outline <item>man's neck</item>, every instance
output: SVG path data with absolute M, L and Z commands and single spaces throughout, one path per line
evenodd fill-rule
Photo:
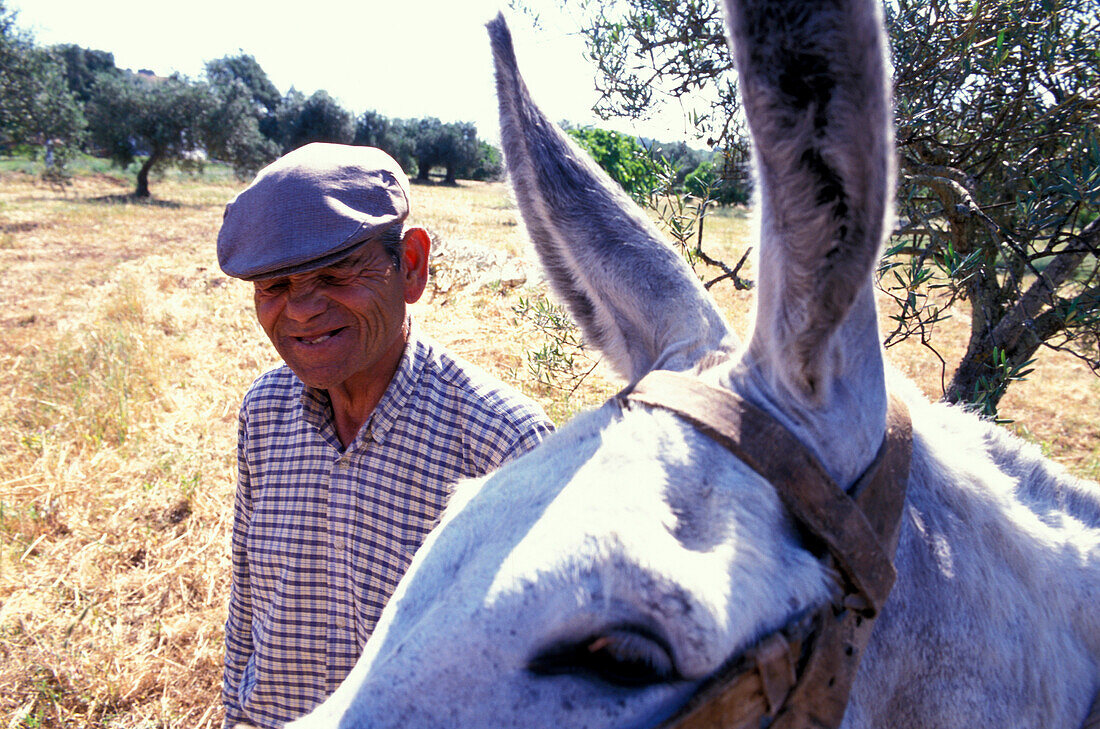
M 408 332 L 406 328 L 405 336 L 400 344 L 380 366 L 371 372 L 354 377 L 327 390 L 332 408 L 335 431 L 341 443 L 345 448 L 350 445 L 382 399 L 400 365 L 408 339 Z
M 380 396 L 369 403 L 364 401 L 341 404 L 330 389 L 330 398 L 332 403 L 334 419 L 334 426 L 337 436 L 343 447 L 349 446 L 370 416 L 381 397 Z

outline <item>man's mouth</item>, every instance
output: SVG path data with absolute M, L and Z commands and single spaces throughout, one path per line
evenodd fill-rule
M 299 342 L 308 345 L 316 345 L 324 342 L 340 333 L 345 328 L 341 327 L 336 329 L 317 334 L 312 334 L 304 336 L 295 336 L 294 339 Z

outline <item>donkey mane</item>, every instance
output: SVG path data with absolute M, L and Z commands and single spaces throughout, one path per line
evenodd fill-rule
M 1100 486 L 1069 475 L 1064 468 L 1044 458 L 1038 448 L 960 408 L 913 397 L 909 400 L 914 422 L 914 450 L 906 515 L 896 558 L 899 579 L 868 650 L 849 711 L 852 726 L 952 726 L 968 712 L 981 718 L 981 726 L 1078 726 L 1097 691 L 1097 658 L 1100 646 L 1100 584 Z M 988 671 L 979 688 L 965 680 L 967 671 Z M 1075 665 L 1084 670 L 1063 672 L 1057 668 Z M 943 665 L 952 665 L 957 674 L 943 674 Z M 916 390 L 911 383 L 891 383 Z

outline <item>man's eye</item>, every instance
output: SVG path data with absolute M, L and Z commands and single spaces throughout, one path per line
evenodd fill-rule
M 286 290 L 287 286 L 285 281 L 257 286 L 256 289 L 257 293 L 266 296 L 276 295 Z
M 528 662 L 528 670 L 539 675 L 556 675 L 574 673 L 588 674 L 614 685 L 636 687 L 681 680 L 668 647 L 664 642 L 648 631 L 638 627 L 625 627 L 610 630 L 594 635 L 580 642 L 555 645 L 541 651 Z

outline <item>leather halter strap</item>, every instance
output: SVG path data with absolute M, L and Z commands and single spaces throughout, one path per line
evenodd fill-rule
M 904 402 L 890 395 L 886 433 L 876 458 L 847 494 L 828 475 L 812 453 L 778 421 L 730 391 L 711 386 L 692 376 L 665 371 L 652 371 L 618 398 L 668 410 L 687 420 L 725 447 L 771 483 L 793 518 L 825 545 L 831 563 L 843 576 L 839 601 L 764 639 L 737 662 L 706 683 L 686 707 L 661 727 L 680 729 L 757 729 L 764 717 L 772 717 L 772 729 L 835 729 L 843 719 L 851 687 L 875 619 L 897 578 L 891 558 L 896 549 L 908 475 L 911 449 L 911 425 Z

